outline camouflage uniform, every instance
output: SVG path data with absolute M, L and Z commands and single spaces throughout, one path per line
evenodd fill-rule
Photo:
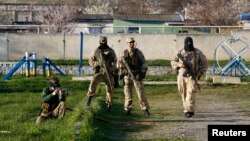
M 132 85 L 134 85 L 137 95 L 139 99 L 140 105 L 142 110 L 147 110 L 149 109 L 149 105 L 146 98 L 144 94 L 144 88 L 142 80 L 145 76 L 148 68 L 146 64 L 145 59 L 143 54 L 139 49 L 135 48 L 131 49 L 133 50 L 127 50 L 129 49 L 124 50 L 123 56 L 135 79 L 136 80 L 133 80 L 126 67 L 122 60 L 119 60 L 118 65 L 122 75 L 124 75 L 124 90 L 125 100 L 124 107 L 125 111 L 131 111 L 132 109 Z
M 189 73 L 187 76 L 183 76 L 183 75 L 186 71 L 185 67 L 179 68 L 178 65 L 179 63 L 183 63 L 182 62 L 178 56 L 179 53 L 189 65 L 190 66 L 192 66 L 193 71 L 197 77 L 197 74 L 201 74 L 201 75 L 205 74 L 205 73 L 207 69 L 207 60 L 205 56 L 199 49 L 195 48 L 194 47 L 194 51 L 185 51 L 185 49 L 183 49 L 179 50 L 172 60 L 171 62 L 172 68 L 178 71 L 177 80 L 178 89 L 181 94 L 182 98 L 183 105 L 184 109 L 184 114 L 191 113 L 191 115 L 187 115 L 190 117 L 193 116 L 195 109 L 195 98 L 198 86 L 197 88 L 197 86 L 191 75 Z
M 102 81 L 104 81 L 106 90 L 106 102 L 107 106 L 113 105 L 112 104 L 112 90 L 114 82 L 114 75 L 117 70 L 116 64 L 117 60 L 116 55 L 113 49 L 109 47 L 108 47 L 104 49 L 100 49 L 100 47 L 96 48 L 89 58 L 89 64 L 94 68 L 95 74 L 93 78 L 90 83 L 87 95 L 89 98 L 94 96 L 98 84 Z M 111 85 L 105 73 L 105 68 L 101 59 L 100 52 L 102 55 L 102 57 L 108 71 L 109 78 L 111 82 Z M 89 102 L 88 106 L 90 104 L 90 100 Z
M 39 117 L 37 118 L 36 123 L 38 124 L 42 122 L 48 118 L 53 117 L 59 118 L 59 119 L 63 117 L 65 113 L 66 105 L 65 100 L 66 102 L 66 98 L 64 94 L 63 95 L 61 90 L 56 91 L 57 94 L 56 95 L 52 95 L 53 92 L 55 92 L 55 88 L 54 90 L 51 86 L 47 86 L 49 87 L 44 88 L 42 94 L 42 110 Z

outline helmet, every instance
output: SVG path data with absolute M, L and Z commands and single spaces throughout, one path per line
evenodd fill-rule
M 52 77 L 49 81 L 50 85 L 53 86 L 60 86 L 59 82 L 60 84 L 60 82 L 58 78 L 59 77 Z

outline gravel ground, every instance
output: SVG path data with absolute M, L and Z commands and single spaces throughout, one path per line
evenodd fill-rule
M 136 132 L 131 133 L 129 136 L 134 137 L 140 139 L 147 139 L 162 138 L 160 139 L 169 138 L 173 138 L 177 137 L 182 138 L 189 138 L 193 140 L 200 141 L 207 141 L 207 129 L 208 125 L 215 124 L 249 124 L 250 122 L 250 117 L 246 116 L 244 112 L 240 109 L 236 107 L 234 103 L 232 103 L 226 102 L 220 99 L 212 98 L 206 103 L 202 102 L 197 104 L 196 112 L 194 117 L 176 121 L 174 120 L 167 121 L 161 120 L 163 121 L 152 122 L 151 125 L 153 127 L 148 130 Z
M 239 108 L 238 110 L 237 108 L 232 106 L 232 104 L 228 103 L 215 102 L 208 106 L 203 106 L 198 109 L 196 114 L 194 117 L 187 120 L 183 121 L 182 125 L 174 127 L 174 128 L 164 133 L 166 135 L 162 134 L 166 137 L 172 137 L 177 136 L 186 137 L 199 141 L 206 141 L 207 139 L 207 128 L 209 124 L 248 124 L 250 123 L 250 119 L 247 115 L 246 117 L 242 111 L 241 113 Z

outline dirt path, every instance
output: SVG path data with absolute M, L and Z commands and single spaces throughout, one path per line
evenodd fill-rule
M 175 127 L 169 131 L 166 132 L 160 135 L 167 137 L 172 137 L 176 136 L 189 137 L 192 139 L 196 140 L 205 141 L 207 140 L 207 126 L 210 124 L 248 124 L 250 123 L 250 119 L 249 117 L 244 115 L 244 113 L 240 112 L 240 110 L 228 103 L 214 102 L 209 106 L 203 106 L 198 109 L 196 115 L 192 118 L 183 121 L 182 125 Z
M 182 138 L 183 137 L 188 138 L 199 141 L 207 141 L 207 129 L 208 125 L 215 124 L 250 124 L 250 117 L 246 116 L 242 110 L 236 107 L 234 103 L 226 102 L 221 99 L 217 99 L 214 97 L 209 97 L 209 99 L 207 102 L 197 103 L 197 107 L 196 112 L 194 117 L 188 119 L 178 120 L 162 120 L 155 122 L 151 122 L 151 128 L 150 129 L 137 132 L 130 133 L 129 136 L 134 137 L 139 139 L 170 138 L 178 137 Z M 199 96 L 198 99 L 202 97 Z

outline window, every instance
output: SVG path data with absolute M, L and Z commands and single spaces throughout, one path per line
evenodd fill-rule
M 178 33 L 188 33 L 188 30 L 179 30 Z
M 89 27 L 89 33 L 94 34 L 102 33 L 102 28 L 100 27 Z
M 128 29 L 128 33 L 141 33 L 139 31 L 139 27 L 129 27 Z

